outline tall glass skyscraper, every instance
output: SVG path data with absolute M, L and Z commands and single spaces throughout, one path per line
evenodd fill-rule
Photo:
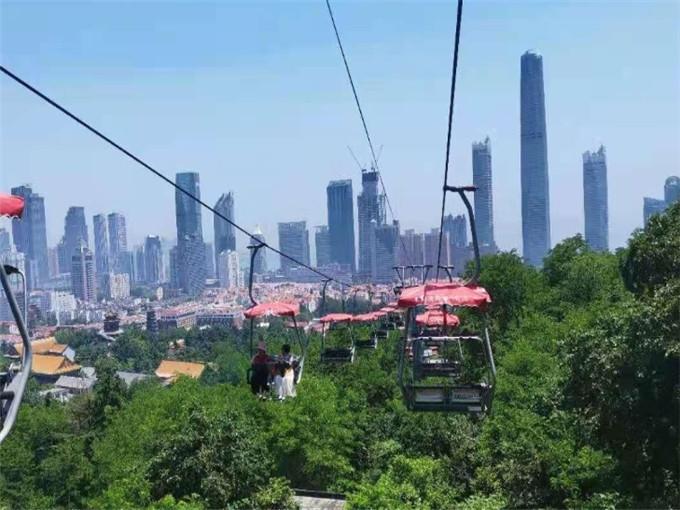
M 69 263 L 76 252 L 80 253 L 81 244 L 88 248 L 89 244 L 88 232 L 86 223 L 84 207 L 73 206 L 68 209 L 65 219 L 64 238 L 64 244 L 65 254 Z
M 200 204 L 179 190 L 176 190 L 175 197 L 176 212 L 177 246 L 176 261 L 179 284 L 183 291 L 192 297 L 201 293 L 205 284 L 205 256 L 202 229 Z M 194 172 L 176 173 L 176 184 L 200 200 L 200 183 L 199 174 Z
M 597 152 L 586 151 L 583 155 L 583 183 L 584 197 L 585 239 L 590 248 L 597 251 L 608 251 L 608 196 L 606 154 L 605 148 L 601 146 Z
M 536 53 L 528 51 L 521 56 L 521 172 L 523 255 L 526 262 L 539 267 L 551 247 L 549 185 L 545 104 L 542 57 Z
M 107 273 L 110 271 L 109 260 L 109 247 L 108 240 L 107 221 L 104 214 L 98 214 L 93 217 L 93 223 L 95 255 L 95 267 L 97 275 L 102 275 Z
M 667 203 L 663 200 L 647 197 L 643 197 L 643 216 L 644 224 L 645 226 L 653 215 L 664 213 Z
M 110 249 L 109 259 L 109 263 L 112 269 L 116 272 L 122 272 L 124 253 L 127 252 L 127 234 L 125 217 L 120 213 L 112 212 L 108 216 L 109 251 Z
M 362 170 L 362 192 L 357 198 L 358 214 L 359 242 L 359 263 L 358 272 L 362 280 L 367 281 L 374 277 L 377 272 L 376 263 L 376 246 L 375 229 L 385 224 L 385 196 L 378 193 L 379 174 L 375 169 L 369 170 Z
M 493 220 L 492 164 L 491 145 L 488 136 L 483 142 L 473 143 L 472 148 L 472 156 L 473 184 L 477 189 L 474 195 L 474 210 L 479 243 L 481 248 L 486 252 L 495 252 L 495 246 Z
M 331 261 L 350 266 L 350 270 L 354 272 L 356 267 L 353 201 L 352 181 L 348 179 L 329 182 L 327 189 L 327 203 L 328 225 L 330 240 L 330 251 Z
M 322 225 L 316 227 L 315 237 L 316 259 L 316 266 L 321 267 L 327 265 L 332 262 L 331 255 L 331 244 L 328 226 Z
M 294 258 L 303 264 L 310 265 L 310 256 L 309 233 L 307 229 L 306 221 L 298 221 L 296 222 L 286 222 L 278 223 L 279 247 L 280 251 Z M 286 258 L 281 255 L 280 262 L 281 268 L 285 275 L 289 275 L 292 269 L 295 269 L 301 266 Z
M 220 270 L 219 257 L 220 253 L 227 250 L 236 251 L 236 244 L 235 231 L 234 227 L 224 220 L 215 215 L 214 218 L 214 253 L 217 278 L 220 278 L 219 272 Z M 221 214 L 230 220 L 234 222 L 234 195 L 232 191 L 221 195 L 214 207 Z
M 21 219 L 12 219 L 12 228 L 14 243 L 17 251 L 24 253 L 29 282 L 33 282 L 38 284 L 46 282 L 50 278 L 49 270 L 44 197 L 33 192 L 31 186 L 20 186 L 11 189 L 11 194 L 23 197 L 25 202 L 24 213 Z
M 664 187 L 664 198 L 667 206 L 671 206 L 674 202 L 680 201 L 680 177 L 675 176 L 671 176 L 666 179 Z
M 267 271 L 267 264 L 266 257 L 265 253 L 266 249 L 262 248 L 257 253 L 254 259 L 253 264 L 253 274 L 265 274 Z M 255 239 L 265 244 L 265 238 L 259 226 L 256 226 L 252 234 Z M 251 238 L 250 245 L 254 242 Z
M 146 236 L 144 247 L 145 269 L 147 282 L 154 284 L 162 282 L 163 265 L 162 248 L 161 241 L 159 236 Z

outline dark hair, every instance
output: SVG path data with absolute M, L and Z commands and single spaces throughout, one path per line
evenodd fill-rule
M 288 344 L 284 344 L 282 347 L 282 349 L 283 353 L 287 354 L 290 353 L 291 349 L 290 345 Z

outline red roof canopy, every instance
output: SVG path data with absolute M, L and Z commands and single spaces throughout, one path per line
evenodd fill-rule
M 0 216 L 21 217 L 24 207 L 24 199 L 21 197 L 10 195 L 4 193 L 0 193 Z
M 367 313 L 356 315 L 352 317 L 352 322 L 371 322 L 376 320 L 380 317 L 376 316 L 375 312 L 370 312 L 372 313 Z
M 434 305 L 445 305 L 457 307 L 477 307 L 482 308 L 491 302 L 491 298 L 486 290 L 482 287 L 475 285 L 471 285 L 463 286 L 457 283 L 441 282 L 435 282 L 408 288 L 403 291 L 398 302 L 400 307 L 409 308 L 421 305 L 429 306 Z
M 251 319 L 266 316 L 293 317 L 299 313 L 299 305 L 283 302 L 270 302 L 268 303 L 262 303 L 254 306 L 244 312 L 245 317 Z
M 444 313 L 440 310 L 429 310 L 416 316 L 416 323 L 421 326 L 433 327 L 440 326 L 456 327 L 460 324 L 460 320 L 458 316 L 450 313 Z
M 381 312 L 390 313 L 398 311 L 396 304 L 393 305 L 389 304 L 391 305 L 387 305 L 380 309 Z
M 347 322 L 351 321 L 353 317 L 351 314 L 341 313 L 330 313 L 320 318 L 320 322 L 325 323 Z

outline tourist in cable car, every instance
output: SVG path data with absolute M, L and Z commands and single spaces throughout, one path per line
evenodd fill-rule
M 266 345 L 261 335 L 260 335 L 256 353 L 251 360 L 251 367 L 252 373 L 250 379 L 251 389 L 254 394 L 261 398 L 265 397 L 268 390 L 268 386 L 271 360 L 266 351 Z
M 275 365 L 276 369 L 276 373 L 274 381 L 277 398 L 284 401 L 287 398 L 291 398 L 296 396 L 295 383 L 296 385 L 296 378 L 295 374 L 298 366 L 298 360 L 296 356 L 291 353 L 291 346 L 288 344 L 283 344 L 281 354 L 277 357 Z

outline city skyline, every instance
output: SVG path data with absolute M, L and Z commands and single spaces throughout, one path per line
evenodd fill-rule
M 517 22 L 526 29 L 515 39 L 509 38 L 509 27 L 485 5 L 470 5 L 465 14 L 471 25 L 489 23 L 499 30 L 493 41 L 483 41 L 494 47 L 493 58 L 487 63 L 476 57 L 484 46 L 474 34 L 466 40 L 461 57 L 467 71 L 460 76 L 453 156 L 456 183 L 471 183 L 471 155 L 461 148 L 489 134 L 494 143 L 496 239 L 500 249 L 520 248 L 518 207 L 519 165 L 517 98 L 519 94 L 518 55 L 533 46 L 545 57 L 546 107 L 549 135 L 548 148 L 551 184 L 565 193 L 551 193 L 553 242 L 583 230 L 580 154 L 588 147 L 607 144 L 610 179 L 610 249 L 621 245 L 633 228 L 643 225 L 639 209 L 628 204 L 641 202 L 643 195 L 657 196 L 655 183 L 680 166 L 680 150 L 671 141 L 678 131 L 678 114 L 658 104 L 678 103 L 678 74 L 662 65 L 677 56 L 677 48 L 658 42 L 671 40 L 677 33 L 668 23 L 678 7 L 660 3 L 645 6 L 608 7 L 607 26 L 625 27 L 634 21 L 649 32 L 657 52 L 648 55 L 631 70 L 623 66 L 635 52 L 622 37 L 615 53 L 599 49 L 597 43 L 565 53 L 558 44 L 567 26 L 592 42 L 596 35 L 594 20 L 602 5 L 557 5 L 513 5 L 513 12 L 521 12 L 525 18 Z M 54 225 L 62 221 L 67 205 L 83 204 L 90 215 L 101 209 L 118 210 L 135 221 L 129 235 L 132 246 L 140 243 L 149 232 L 173 239 L 171 193 L 148 177 L 141 177 L 138 169 L 98 148 L 98 143 L 54 118 L 8 83 L 2 82 L 3 122 L 11 122 L 3 131 L 2 148 L 3 184 L 5 188 L 29 181 L 39 193 L 51 192 L 46 208 L 49 246 L 59 241 Z M 372 59 L 383 58 L 380 46 L 369 56 L 356 51 L 372 39 L 389 41 L 390 24 L 399 17 L 392 13 L 369 35 L 349 26 L 347 34 L 360 88 L 375 138 L 386 146 L 379 165 L 402 227 L 426 231 L 436 223 L 442 150 L 441 135 L 448 72 L 443 64 L 449 61 L 450 41 L 446 6 L 426 5 L 415 28 L 402 36 L 419 42 L 422 28 L 428 25 L 429 37 L 416 46 L 417 54 L 432 50 L 405 98 L 441 120 L 437 122 L 415 122 L 423 128 L 421 134 L 408 129 L 398 136 L 387 122 L 401 87 L 391 79 L 381 88 L 386 104 L 370 89 Z M 306 35 L 295 61 L 310 58 L 310 39 L 329 49 L 327 69 L 318 78 L 333 85 L 325 100 L 338 105 L 338 126 L 318 148 L 329 156 L 321 164 L 313 152 L 315 172 L 308 172 L 309 163 L 286 165 L 286 172 L 271 172 L 272 164 L 245 165 L 238 150 L 230 150 L 227 168 L 240 168 L 243 172 L 227 172 L 230 187 L 240 196 L 239 222 L 249 228 L 259 223 L 265 235 L 275 240 L 277 221 L 304 217 L 310 225 L 325 224 L 322 189 L 329 180 L 351 177 L 356 186 L 359 177 L 344 146 L 350 142 L 361 160 L 368 161 L 346 91 L 332 46 L 322 30 Z M 160 165 L 170 177 L 180 166 L 194 168 L 210 184 L 210 203 L 225 187 L 225 158 L 208 150 L 197 153 L 184 146 L 185 156 L 173 151 L 166 157 L 147 148 L 148 132 L 139 135 L 141 154 Z M 65 58 L 49 50 L 23 69 L 16 48 L 26 35 L 15 32 L 26 18 L 20 5 L 6 10 L 3 55 L 30 79 L 35 65 L 48 64 L 58 78 Z M 48 161 L 38 155 L 26 161 L 16 150 L 28 141 L 19 137 L 44 125 L 59 133 L 60 153 L 44 148 Z M 130 70 L 144 77 L 132 90 L 115 81 L 128 102 L 146 101 L 156 73 L 141 54 Z M 109 113 L 108 103 L 83 101 L 63 91 L 61 81 L 52 82 L 47 74 L 42 84 L 76 110 L 93 115 Z M 105 129 L 114 136 L 137 131 L 128 122 L 128 107 L 122 106 Z M 402 66 L 414 65 L 416 55 L 401 47 L 398 59 L 377 69 L 390 77 Z M 337 14 L 344 19 L 361 18 L 375 7 L 342 5 Z M 92 53 L 79 54 L 85 70 L 96 61 L 123 57 L 128 54 L 103 55 L 92 48 Z M 88 12 L 96 25 L 101 7 L 89 6 L 71 20 L 75 33 L 86 25 L 80 24 Z M 309 113 L 305 113 L 295 133 L 307 136 L 308 116 L 317 111 L 320 99 L 313 95 Z M 278 159 L 298 163 L 273 137 L 272 131 L 263 131 L 275 145 Z M 576 23 L 562 27 L 548 23 L 558 9 Z M 129 189 L 122 204 L 117 191 L 123 183 L 140 181 L 140 189 Z M 200 72 L 195 92 L 215 98 Z M 100 92 L 96 98 L 117 99 L 95 79 L 90 85 Z M 479 76 L 508 90 L 502 94 L 478 81 Z M 178 132 L 170 121 L 162 136 L 175 140 Z M 650 71 L 660 78 L 640 88 L 640 80 Z M 82 156 L 97 162 L 97 169 L 87 174 Z M 302 183 L 294 190 L 281 194 L 283 182 Z M 318 13 L 302 6 L 297 11 L 308 20 Z M 205 238 L 210 238 L 212 219 L 204 215 Z M 254 58 L 272 65 L 271 55 L 255 52 Z M 422 84 L 435 79 L 426 99 L 422 97 Z M 417 168 L 419 187 L 405 184 Z M 641 89 L 654 101 L 634 101 Z M 275 126 L 281 126 L 288 110 L 285 104 Z M 147 105 L 152 111 L 164 104 L 160 98 Z M 408 5 L 399 7 L 402 16 L 416 10 Z M 506 14 L 510 8 L 494 4 L 493 8 Z M 580 83 L 568 78 L 578 68 Z M 200 134 L 190 115 L 186 124 Z M 259 183 L 266 179 L 273 183 L 263 189 Z M 650 122 L 652 111 L 662 122 Z M 82 189 L 91 190 L 92 198 L 81 194 Z M 243 70 L 243 62 L 237 62 L 237 74 Z M 609 30 L 615 37 L 626 30 Z M 425 150 L 403 151 L 416 145 Z M 203 150 L 214 140 L 208 136 Z M 630 147 L 645 148 L 632 154 Z M 447 213 L 460 214 L 454 206 Z M 426 137 L 440 141 L 423 143 Z M 249 21 L 250 10 L 241 14 Z M 130 44 L 141 36 L 134 33 Z M 282 138 L 290 146 L 289 135 Z

